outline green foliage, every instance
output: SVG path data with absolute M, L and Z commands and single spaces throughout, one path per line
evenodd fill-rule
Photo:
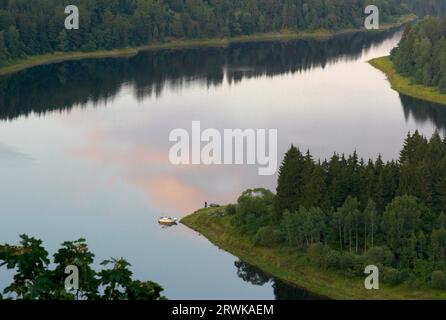
M 5 245 L 0 247 L 0 266 L 6 266 L 7 269 L 13 269 L 17 270 L 13 278 L 14 282 L 5 288 L 4 294 L 13 294 L 18 297 L 24 299 L 36 299 L 41 292 L 46 292 L 49 286 L 47 281 L 50 277 L 47 270 L 47 265 L 49 264 L 48 253 L 42 246 L 42 241 L 23 235 L 21 237 L 20 246 L 15 246 Z M 36 283 L 41 286 L 35 286 Z
M 66 30 L 62 30 L 59 34 L 59 35 L 57 39 L 57 50 L 60 51 L 64 52 L 69 50 L 69 46 L 68 37 Z
M 230 204 L 226 206 L 226 214 L 232 216 L 236 214 L 237 212 L 237 206 L 233 204 Z
M 302 195 L 303 175 L 304 159 L 300 151 L 296 147 L 292 146 L 286 154 L 279 170 L 279 177 L 276 196 L 276 206 L 275 211 L 278 218 L 280 218 L 284 211 L 287 210 L 291 212 L 298 210 L 299 206 L 299 201 L 301 201 Z
M 7 58 L 8 53 L 6 47 L 5 37 L 5 33 L 4 31 L 0 31 L 0 66 L 2 66 L 6 60 Z
M 311 245 L 308 249 L 308 256 L 311 262 L 321 268 L 327 268 L 327 267 L 329 263 L 327 260 L 327 256 L 328 256 L 330 252 L 330 248 L 321 243 L 316 243 Z
M 76 293 L 77 297 L 83 297 L 87 299 L 95 299 L 99 298 L 98 287 L 100 281 L 96 277 L 96 272 L 92 269 L 91 265 L 94 261 L 94 255 L 89 250 L 85 239 L 81 239 L 71 242 L 66 242 L 62 243 L 62 247 L 54 254 L 54 263 L 57 265 L 53 272 L 54 276 L 53 283 L 54 281 L 58 288 L 64 288 L 64 282 L 67 275 L 65 273 L 65 266 L 74 265 L 79 269 L 79 291 Z
M 341 257 L 342 253 L 340 251 L 334 250 L 330 250 L 327 254 L 325 259 L 326 261 L 326 267 L 330 269 L 337 270 L 339 270 L 341 265 Z
M 408 26 L 398 47 L 392 51 L 392 60 L 397 71 L 403 75 L 411 77 L 414 83 L 429 86 L 439 87 L 442 92 L 446 92 L 446 18 L 425 17 L 419 24 Z
M 438 264 L 439 265 L 443 264 L 443 267 L 446 260 L 446 229 L 442 227 L 441 228 L 433 231 L 431 237 L 432 256 L 432 260 Z
M 151 0 L 124 0 L 120 1 L 84 0 L 74 0 L 69 3 L 58 0 L 44 0 L 32 1 L 10 0 L 0 2 L 0 30 L 6 30 L 6 53 L 11 58 L 17 58 L 23 55 L 42 54 L 58 50 L 67 51 L 83 51 L 118 48 L 143 45 L 175 38 L 211 38 L 251 34 L 262 32 L 278 32 L 284 29 L 299 30 L 314 30 L 324 28 L 334 29 L 362 27 L 363 21 L 363 10 L 368 3 L 364 0 L 331 0 L 330 2 L 306 0 L 282 0 L 278 1 L 260 0 L 242 1 L 224 0 L 214 1 L 198 0 L 188 1 L 166 0 L 159 1 Z M 78 6 L 80 14 L 80 29 L 64 32 L 64 5 L 72 4 Z M 393 16 L 405 12 L 396 0 L 380 2 L 380 7 L 383 20 L 390 20 Z
M 127 288 L 127 295 L 126 299 L 131 300 L 164 300 L 167 299 L 160 294 L 164 290 L 160 285 L 156 283 L 151 281 L 146 281 L 144 282 L 137 280 L 130 283 Z
M 409 9 L 414 11 L 417 15 L 421 16 L 432 15 L 436 15 L 440 16 L 446 14 L 446 3 L 441 0 L 403 0 L 404 3 Z
M 253 239 L 254 245 L 258 246 L 267 247 L 274 247 L 280 244 L 281 242 L 282 237 L 280 232 L 278 229 L 271 226 L 264 226 L 259 229 L 255 235 Z
M 232 221 L 234 225 L 240 232 L 248 234 L 252 236 L 256 234 L 260 227 L 271 224 L 274 199 L 274 195 L 271 191 L 261 188 L 256 189 L 250 189 L 245 191 L 238 199 L 237 214 L 233 216 Z
M 129 269 L 130 265 L 125 259 L 116 259 L 112 258 L 111 260 L 102 261 L 101 265 L 107 266 L 111 264 L 111 268 L 103 270 L 99 273 L 101 280 L 101 285 L 104 286 L 104 297 L 108 300 L 156 300 L 161 298 L 160 293 L 164 290 L 157 284 L 150 281 L 146 282 L 136 281 L 132 281 L 132 273 Z
M 293 246 L 304 247 L 312 245 L 312 244 L 321 242 L 325 231 L 325 216 L 320 208 L 311 208 L 307 210 L 303 205 L 299 210 L 299 211 L 291 213 L 286 211 L 281 223 L 281 228 L 288 241 L 289 245 Z
M 161 295 L 163 288 L 153 282 L 132 281 L 132 273 L 129 268 L 130 264 L 124 259 L 113 259 L 105 261 L 101 265 L 112 265 L 112 268 L 103 270 L 98 273 L 93 269 L 94 255 L 90 252 L 84 239 L 63 243 L 61 248 L 54 255 L 54 269 L 50 269 L 50 260 L 47 252 L 42 245 L 42 241 L 22 234 L 19 246 L 12 246 L 7 244 L 0 246 L 0 265 L 15 271 L 12 283 L 4 289 L 4 294 L 17 299 L 36 300 L 83 300 L 87 299 L 108 300 L 152 300 L 165 299 Z M 66 276 L 65 271 L 66 266 L 77 266 L 79 273 L 79 289 L 65 289 L 65 283 Z
M 443 271 L 433 271 L 431 277 L 431 286 L 436 289 L 446 289 L 446 279 L 445 275 Z
M 398 284 L 405 281 L 413 287 L 431 284 L 431 275 L 434 270 L 446 272 L 446 217 L 443 213 L 446 209 L 446 189 L 444 183 L 446 176 L 446 141 L 436 131 L 429 140 L 416 132 L 407 136 L 398 162 L 393 161 L 384 163 L 380 156 L 376 161 L 359 159 L 356 153 L 347 157 L 335 154 L 329 161 L 315 162 L 309 152 L 304 156 L 294 145 L 286 154 L 279 174 L 277 192 L 274 202 L 274 219 L 267 219 L 272 202 L 269 194 L 266 208 L 262 209 L 262 203 L 252 198 L 252 191 L 248 191 L 239 198 L 239 208 L 243 208 L 236 216 L 245 218 L 243 225 L 246 230 L 259 230 L 251 234 L 256 244 L 266 246 L 272 242 L 273 231 L 279 228 L 285 245 L 291 248 L 307 251 L 310 262 L 321 268 L 333 269 L 345 274 L 362 275 L 366 265 L 376 265 L 383 270 L 385 283 Z M 310 201 L 312 197 L 319 200 L 317 205 Z
M 378 265 L 391 266 L 393 262 L 394 257 L 392 253 L 388 247 L 384 246 L 376 246 L 378 247 L 374 247 L 367 251 L 364 255 L 365 261 L 367 265 Z
M 400 284 L 404 281 L 402 273 L 398 270 L 394 268 L 390 267 L 384 267 L 382 270 L 381 274 L 381 278 L 384 283 L 394 286 Z
M 386 242 L 391 250 L 395 254 L 397 259 L 405 263 L 409 266 L 416 257 L 416 253 L 414 245 L 414 240 L 415 236 L 421 229 L 421 222 L 420 220 L 422 209 L 415 197 L 411 196 L 402 196 L 394 199 L 387 207 L 384 213 L 382 226 L 386 236 Z

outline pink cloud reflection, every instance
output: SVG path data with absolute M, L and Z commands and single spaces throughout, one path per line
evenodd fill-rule
M 159 177 L 148 179 L 140 179 L 133 182 L 142 187 L 146 192 L 148 197 L 152 203 L 156 203 L 157 206 L 165 210 L 168 215 L 170 210 L 183 215 L 188 214 L 203 206 L 206 197 L 205 193 L 201 190 L 186 183 L 175 177 L 169 176 Z
M 147 147 L 133 146 L 124 150 L 120 148 L 112 148 L 109 143 L 106 143 L 107 135 L 103 132 L 98 131 L 91 134 L 87 145 L 74 151 L 75 155 L 83 157 L 108 166 L 118 166 L 124 170 L 124 178 L 128 184 L 136 186 L 143 189 L 147 196 L 150 206 L 166 212 L 166 214 L 175 213 L 185 215 L 203 206 L 204 202 L 209 198 L 203 190 L 187 182 L 187 175 L 191 170 L 198 169 L 191 166 L 184 166 L 172 168 L 166 152 L 155 150 L 151 150 Z

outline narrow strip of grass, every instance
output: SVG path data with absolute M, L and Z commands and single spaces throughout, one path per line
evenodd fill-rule
M 110 50 L 105 50 L 90 52 L 58 52 L 50 54 L 38 55 L 10 61 L 7 65 L 0 68 L 0 76 L 17 72 L 26 69 L 41 65 L 56 63 L 72 60 L 100 58 L 127 57 L 135 55 L 141 51 L 151 51 L 167 49 L 176 49 L 206 47 L 226 47 L 233 43 L 237 43 L 267 41 L 287 41 L 301 39 L 314 39 L 323 40 L 334 36 L 363 31 L 365 29 L 344 29 L 346 30 L 334 31 L 322 30 L 307 32 L 297 32 L 285 30 L 279 33 L 266 33 L 240 36 L 228 38 L 201 39 L 179 40 L 173 40 L 162 43 L 157 43 L 133 48 L 129 48 Z M 379 31 L 370 31 L 373 32 L 378 32 L 391 29 L 396 28 L 415 20 L 417 17 L 413 15 L 406 15 L 399 18 L 396 22 L 382 25 Z
M 400 75 L 395 69 L 392 61 L 389 56 L 374 59 L 369 61 L 371 65 L 380 70 L 386 74 L 391 84 L 392 88 L 402 94 L 423 100 L 440 104 L 446 105 L 446 94 L 441 93 L 438 88 L 412 84 L 410 78 Z
M 288 283 L 303 288 L 317 295 L 334 299 L 384 299 L 388 300 L 417 299 L 446 299 L 446 292 L 429 289 L 416 289 L 403 285 L 392 287 L 380 284 L 380 290 L 365 290 L 364 285 L 364 280 L 356 277 L 344 277 L 333 271 L 321 270 L 311 265 L 305 253 L 292 248 L 265 248 L 254 246 L 250 240 L 236 232 L 230 224 L 230 217 L 226 216 L 220 217 L 212 215 L 213 209 L 202 209 L 182 219 L 181 223 L 202 234 L 211 242 L 222 249 L 231 253 L 248 263 L 259 268 L 266 273 L 276 277 Z
M 58 63 L 71 60 L 75 60 L 114 57 L 119 57 L 132 56 L 138 53 L 140 49 L 134 48 L 128 48 L 124 49 L 110 50 L 105 50 L 90 52 L 62 52 L 50 53 L 42 55 L 38 55 L 16 60 L 11 62 L 7 65 L 1 68 L 0 69 L 0 75 L 4 75 L 14 73 L 26 69 L 41 65 L 49 64 Z

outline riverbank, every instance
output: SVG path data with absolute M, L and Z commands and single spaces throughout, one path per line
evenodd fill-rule
M 401 75 L 397 73 L 389 56 L 369 60 L 369 63 L 374 67 L 386 74 L 389 81 L 393 89 L 402 94 L 423 100 L 440 104 L 446 105 L 446 94 L 441 93 L 439 89 L 437 88 L 411 84 L 410 78 Z
M 257 267 L 266 273 L 289 283 L 305 289 L 317 295 L 334 299 L 395 299 L 399 300 L 408 299 L 446 299 L 446 292 L 429 289 L 416 289 L 406 286 L 389 287 L 381 284 L 379 290 L 366 290 L 363 283 L 364 279 L 356 278 L 347 278 L 331 271 L 319 270 L 309 264 L 306 255 L 290 248 L 266 248 L 254 246 L 250 240 L 234 231 L 230 223 L 230 216 L 212 216 L 213 209 L 202 209 L 182 219 L 181 223 L 200 233 L 216 246 L 238 257 L 245 262 Z
M 29 57 L 13 61 L 7 65 L 0 68 L 0 76 L 13 73 L 41 65 L 56 63 L 73 60 L 103 58 L 131 57 L 142 51 L 152 51 L 170 49 L 178 49 L 208 47 L 226 47 L 234 43 L 238 43 L 268 41 L 286 41 L 302 39 L 308 39 L 325 40 L 331 37 L 358 32 L 380 32 L 391 29 L 400 27 L 417 19 L 416 15 L 407 15 L 398 18 L 397 22 L 385 24 L 382 25 L 380 30 L 366 31 L 363 29 L 348 29 L 337 31 L 320 30 L 312 32 L 299 32 L 285 31 L 278 33 L 268 33 L 248 35 L 226 38 L 204 39 L 180 40 L 173 40 L 166 42 L 147 45 L 135 48 L 129 48 L 110 50 L 105 50 L 90 52 L 59 52 Z

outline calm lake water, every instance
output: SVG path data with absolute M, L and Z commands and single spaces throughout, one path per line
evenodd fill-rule
M 316 157 L 329 158 L 334 151 L 348 153 L 356 149 L 363 158 L 382 156 L 386 159 L 396 158 L 407 133 L 416 129 L 428 136 L 437 128 L 443 131 L 446 127 L 446 108 L 401 96 L 391 89 L 383 74 L 366 63 L 369 59 L 388 54 L 401 38 L 401 31 L 392 31 L 379 34 L 356 34 L 323 41 L 298 41 L 283 43 L 236 44 L 228 48 L 198 49 L 143 53 L 131 58 L 77 61 L 39 67 L 0 79 L 0 243 L 16 243 L 21 233 L 41 238 L 52 253 L 62 241 L 86 237 L 98 262 L 111 256 L 124 257 L 130 261 L 136 278 L 154 280 L 163 285 L 167 297 L 173 299 L 237 299 L 312 298 L 310 294 L 270 278 L 209 243 L 205 238 L 181 225 L 171 228 L 162 228 L 156 223 L 160 215 L 184 216 L 203 206 L 205 202 L 232 203 L 244 189 L 262 186 L 275 190 L 276 176 L 258 176 L 256 166 L 173 166 L 168 159 L 170 131 L 176 128 L 190 128 L 192 120 L 201 120 L 202 127 L 222 129 L 231 128 L 278 129 L 279 162 L 291 144 L 310 150 Z M 0 287 L 4 287 L 10 275 L 2 269 L 0 276 Z

